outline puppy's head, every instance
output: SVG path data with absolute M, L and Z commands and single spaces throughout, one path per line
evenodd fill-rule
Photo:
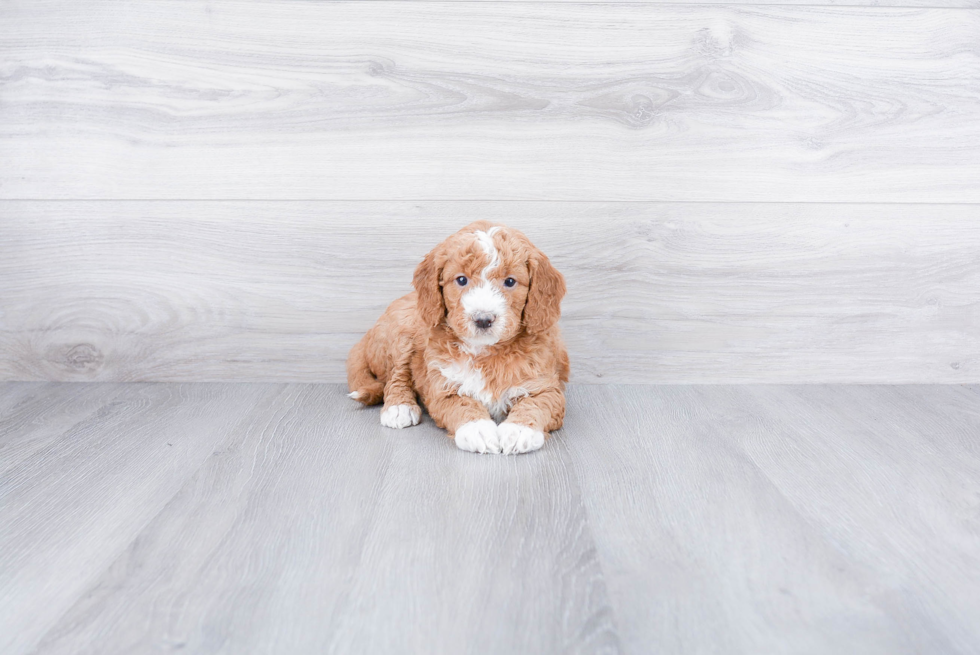
M 479 220 L 450 237 L 430 252 L 416 269 L 413 283 L 417 291 L 419 316 L 424 325 L 434 327 L 445 321 L 452 331 L 472 349 L 512 339 L 523 331 L 533 333 L 541 332 L 552 326 L 560 317 L 560 302 L 566 291 L 564 278 L 551 264 L 547 257 L 519 231 Z

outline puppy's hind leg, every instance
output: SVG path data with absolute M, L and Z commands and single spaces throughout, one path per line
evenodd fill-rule
M 353 347 L 348 357 L 347 366 L 348 383 L 350 390 L 349 397 L 366 405 L 374 405 L 381 402 L 384 387 L 382 383 L 373 373 L 368 362 L 366 349 L 371 338 L 371 332 L 369 332 Z
M 381 424 L 386 427 L 395 428 L 403 428 L 416 425 L 421 421 L 421 409 L 417 402 L 410 368 L 411 352 L 411 342 L 406 340 L 404 349 L 398 348 L 398 358 L 395 362 L 384 389 L 384 406 L 381 412 Z

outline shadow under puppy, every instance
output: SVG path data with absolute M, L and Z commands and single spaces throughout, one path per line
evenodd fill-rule
M 561 427 L 565 411 L 564 387 L 569 373 L 568 356 L 557 325 L 566 281 L 545 256 L 519 231 L 480 220 L 460 230 L 429 253 L 415 271 L 413 283 L 415 291 L 395 301 L 350 352 L 347 363 L 350 397 L 368 406 L 384 401 L 380 422 L 386 427 L 401 428 L 420 423 L 419 397 L 438 427 L 446 429 L 460 449 L 482 453 L 516 454 L 541 449 L 548 432 Z

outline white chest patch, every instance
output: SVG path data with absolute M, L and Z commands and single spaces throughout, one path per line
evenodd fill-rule
M 495 397 L 486 388 L 483 372 L 473 363 L 472 359 L 467 358 L 461 361 L 455 361 L 447 365 L 437 367 L 446 380 L 447 389 L 456 391 L 458 395 L 470 397 L 475 399 L 485 406 L 492 417 L 498 423 L 504 420 L 516 400 L 529 394 L 526 389 L 519 387 L 508 388 L 500 397 Z

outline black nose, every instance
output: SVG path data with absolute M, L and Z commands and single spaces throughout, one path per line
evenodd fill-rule
M 486 329 L 490 327 L 493 322 L 493 318 L 478 318 L 474 320 L 478 328 L 482 329 Z

